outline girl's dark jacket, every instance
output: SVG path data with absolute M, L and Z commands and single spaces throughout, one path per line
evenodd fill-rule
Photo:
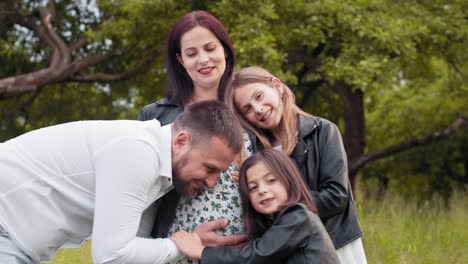
M 207 247 L 203 250 L 202 255 L 201 263 L 205 264 L 232 263 L 247 263 L 252 264 L 256 263 L 307 264 L 340 264 L 339 260 L 330 238 L 321 221 L 317 215 L 306 209 L 304 205 L 298 203 L 290 206 L 281 212 L 275 213 L 273 224 L 261 237 L 251 241 L 245 246 L 241 248 L 223 247 Z
M 308 117 L 299 115 L 299 124 L 298 143 L 290 156 L 296 162 L 310 189 L 313 197 L 316 203 L 319 215 L 331 238 L 336 249 L 340 248 L 362 236 L 362 230 L 357 216 L 355 210 L 352 192 L 348 176 L 347 159 L 339 129 L 331 122 L 325 119 L 317 117 Z M 249 131 L 249 135 L 255 152 L 261 145 L 255 134 Z

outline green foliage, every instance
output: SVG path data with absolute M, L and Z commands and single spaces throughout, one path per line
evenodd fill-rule
M 446 129 L 456 118 L 458 112 L 468 113 L 468 85 L 467 78 L 462 76 L 449 67 L 447 63 L 437 59 L 424 59 L 424 65 L 413 69 L 418 72 L 422 66 L 426 71 L 422 74 L 416 74 L 408 70 L 409 75 L 415 75 L 414 79 L 409 78 L 397 85 L 393 85 L 391 89 L 383 90 L 377 95 L 368 99 L 366 116 L 368 136 L 367 150 L 378 149 L 417 137 L 421 137 L 431 132 Z M 389 179 L 390 184 L 406 196 L 417 196 L 421 199 L 429 199 L 433 193 L 437 193 L 448 198 L 455 188 L 462 182 L 468 183 L 466 163 L 468 148 L 467 128 L 462 128 L 453 135 L 442 141 L 433 143 L 427 146 L 416 148 L 400 154 L 377 161 L 368 165 L 363 171 L 364 178 L 381 177 Z
M 281 65 L 286 62 L 286 54 L 278 48 L 277 40 L 278 41 L 276 25 L 280 24 L 280 18 L 273 2 L 268 0 L 252 1 L 241 1 L 243 0 L 229 1 L 225 0 L 216 3 L 213 7 L 213 12 L 223 23 L 227 28 L 229 32 L 237 53 L 237 69 L 251 65 L 262 66 L 280 75 L 282 74 Z
M 250 65 L 262 66 L 291 84 L 303 108 L 313 114 L 326 117 L 344 128 L 343 102 L 331 85 L 338 80 L 364 92 L 367 139 L 366 151 L 376 150 L 447 127 L 456 117 L 457 111 L 467 114 L 468 26 L 465 12 L 468 8 L 467 2 L 460 0 L 403 1 L 385 0 L 266 0 L 252 1 L 230 0 L 181 1 L 169 0 L 98 0 L 95 8 L 87 1 L 56 0 L 57 17 L 55 24 L 57 32 L 70 43 L 84 33 L 89 37 L 89 44 L 75 52 L 73 60 L 108 52 L 117 48 L 129 48 L 130 52 L 111 61 L 89 68 L 86 73 L 119 73 L 133 68 L 143 59 L 155 53 L 154 58 L 137 76 L 125 81 L 108 83 L 65 83 L 46 86 L 36 98 L 32 95 L 0 102 L 0 139 L 4 140 L 44 125 L 80 119 L 102 119 L 125 118 L 134 119 L 142 106 L 162 97 L 166 76 L 162 48 L 168 31 L 180 15 L 197 8 L 206 9 L 219 18 L 227 28 L 232 38 L 237 55 L 236 69 Z M 403 194 L 417 191 L 412 186 L 421 186 L 421 192 L 431 192 L 442 177 L 446 187 L 467 179 L 462 156 L 467 154 L 455 146 L 462 146 L 467 140 L 466 133 L 460 131 L 457 135 L 437 144 L 393 156 L 365 166 L 364 178 L 388 178 Z M 34 35 L 20 26 L 9 24 L 0 18 L 0 55 L 3 62 L 0 66 L 0 78 L 33 71 L 46 66 L 49 50 L 45 49 Z M 31 14 L 40 3 L 36 1 L 8 0 L 0 4 L 0 9 L 7 4 Z M 463 155 L 448 155 L 451 150 Z M 452 186 L 441 192 L 451 193 Z M 426 182 L 423 188 L 419 182 Z M 433 159 L 426 163 L 425 158 Z
M 34 129 L 66 122 L 74 120 L 87 120 L 98 119 L 103 120 L 121 118 L 127 118 L 123 113 L 128 112 L 132 105 L 131 98 L 123 98 L 119 100 L 115 100 L 110 89 L 104 86 L 98 87 L 93 85 L 75 84 L 58 84 L 43 90 L 33 99 L 34 95 L 28 96 L 24 96 L 14 101 L 8 101 L 4 103 L 5 107 L 1 109 L 0 114 L 2 120 L 0 127 L 4 132 L 0 136 L 0 141 L 4 141 L 17 135 Z M 34 109 L 34 111 L 25 111 L 25 109 L 17 109 L 15 106 L 30 101 L 29 109 Z M 44 113 L 48 114 L 47 118 L 44 118 Z

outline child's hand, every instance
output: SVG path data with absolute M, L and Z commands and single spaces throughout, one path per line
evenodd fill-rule
M 176 245 L 179 250 L 189 258 L 194 259 L 201 259 L 202 252 L 204 248 L 202 244 L 201 240 L 195 232 L 191 234 L 183 230 L 181 230 L 172 235 L 170 238 Z
M 235 185 L 239 185 L 239 180 L 240 172 L 238 171 L 232 171 L 231 173 L 230 171 L 230 176 L 232 180 L 237 184 Z

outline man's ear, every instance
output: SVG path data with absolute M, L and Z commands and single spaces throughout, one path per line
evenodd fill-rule
M 183 131 L 179 132 L 173 137 L 172 142 L 172 147 L 174 155 L 177 156 L 184 154 L 190 147 L 191 145 L 191 135 L 186 131 Z

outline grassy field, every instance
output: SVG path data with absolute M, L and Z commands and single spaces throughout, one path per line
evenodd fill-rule
M 463 193 L 456 193 L 449 204 L 449 208 L 438 199 L 418 205 L 415 201 L 408 201 L 388 194 L 383 200 L 377 201 L 357 196 L 356 205 L 365 234 L 363 240 L 367 258 L 369 264 L 464 264 L 468 263 L 468 227 L 467 223 L 468 215 L 468 196 Z M 52 264 L 91 264 L 90 247 L 89 240 L 79 249 L 61 249 Z
M 467 226 L 468 212 L 468 200 L 466 194 L 457 193 L 449 204 L 449 208 L 437 199 L 418 206 L 415 201 L 406 201 L 398 197 L 387 197 L 382 201 L 367 201 L 358 203 L 358 211 L 365 234 L 363 241 L 369 264 L 391 264 L 395 263 L 422 264 L 468 264 L 468 230 Z

